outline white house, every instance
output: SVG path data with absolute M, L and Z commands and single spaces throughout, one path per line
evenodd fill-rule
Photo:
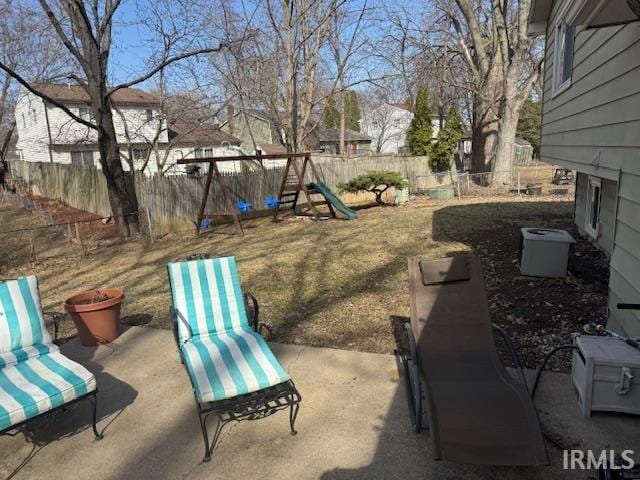
M 371 150 L 382 153 L 403 153 L 406 149 L 406 134 L 414 115 L 410 105 L 397 103 L 398 104 L 384 104 L 366 113 L 360 122 L 361 127 L 361 131 L 372 139 Z M 433 135 L 435 139 L 440 129 L 440 119 L 438 115 L 432 115 Z
M 215 127 L 209 124 L 199 125 L 179 124 L 179 131 L 171 131 L 172 125 L 167 126 L 159 109 L 159 103 L 155 96 L 139 89 L 125 88 L 113 93 L 113 118 L 125 170 L 129 168 L 128 160 L 131 155 L 136 170 L 146 163 L 145 173 L 152 174 L 158 171 L 157 157 L 166 161 L 164 169 L 171 173 L 184 173 L 184 168 L 173 166 L 178 159 L 238 154 L 233 146 L 241 143 L 235 137 L 219 131 L 213 132 Z M 20 93 L 15 112 L 18 138 L 16 149 L 22 161 L 49 162 L 100 167 L 96 131 L 75 121 L 61 109 L 24 89 Z M 90 120 L 89 97 L 80 86 L 47 84 L 35 86 L 37 90 L 56 101 L 63 104 L 79 117 Z
M 541 160 L 577 171 L 574 219 L 577 228 L 610 257 L 609 300 L 609 327 L 635 337 L 640 336 L 640 312 L 618 308 L 618 303 L 640 303 L 640 142 L 640 0 L 533 0 L 529 20 L 530 32 L 546 34 L 542 121 Z

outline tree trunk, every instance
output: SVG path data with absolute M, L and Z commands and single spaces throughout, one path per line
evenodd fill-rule
M 496 152 L 498 139 L 499 119 L 491 102 L 479 98 L 475 98 L 472 131 L 472 143 L 471 170 L 475 173 L 483 173 L 491 171 Z
M 135 190 L 133 171 L 130 176 L 123 170 L 111 108 L 110 101 L 105 99 L 102 103 L 102 111 L 94 113 L 98 123 L 98 146 L 100 154 L 100 161 L 107 183 L 110 204 L 112 212 L 117 221 L 119 232 L 128 236 L 139 232 L 138 202 Z
M 497 184 L 506 184 L 510 182 L 511 178 L 511 174 L 513 167 L 513 157 L 517 126 L 518 120 L 518 116 L 513 114 L 510 107 L 507 106 L 500 120 L 498 134 L 498 140 L 494 164 L 492 183 Z

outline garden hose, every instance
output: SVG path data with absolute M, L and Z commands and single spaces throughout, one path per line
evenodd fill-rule
M 548 361 L 553 355 L 560 351 L 569 349 L 574 350 L 578 349 L 577 345 L 570 344 L 572 345 L 561 345 L 553 349 L 547 353 L 540 366 L 538 367 L 532 387 L 531 392 L 531 398 L 534 399 L 537 388 L 542 372 Z

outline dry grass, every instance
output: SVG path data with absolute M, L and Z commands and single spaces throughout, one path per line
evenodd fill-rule
M 503 197 L 489 202 L 485 199 L 452 200 L 445 202 L 418 200 L 402 207 L 376 207 L 360 211 L 358 221 L 293 221 L 274 224 L 267 218 L 248 222 L 244 238 L 223 233 L 206 234 L 199 238 L 190 233 L 168 235 L 150 245 L 142 240 L 102 247 L 82 256 L 77 248 L 58 237 L 52 243 L 55 253 L 50 259 L 31 262 L 29 248 L 21 239 L 0 233 L 0 264 L 11 264 L 2 277 L 14 277 L 21 274 L 36 274 L 39 278 L 44 308 L 59 309 L 64 299 L 78 291 L 115 285 L 125 289 L 124 321 L 164 328 L 168 325 L 169 290 L 165 264 L 194 253 L 235 256 L 238 260 L 241 278 L 246 289 L 254 293 L 261 302 L 263 320 L 274 325 L 273 337 L 281 341 L 388 353 L 395 348 L 390 315 L 408 315 L 407 258 L 414 255 L 438 257 L 472 249 L 477 243 L 477 233 L 508 227 L 514 229 L 513 244 L 506 250 L 516 257 L 516 226 L 526 223 L 544 226 L 551 219 L 561 218 L 570 221 L 571 203 L 555 199 Z M 0 204 L 0 219 L 4 230 L 41 224 L 38 217 L 16 207 Z

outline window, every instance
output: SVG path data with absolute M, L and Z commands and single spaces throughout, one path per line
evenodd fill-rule
M 574 47 L 575 39 L 576 27 L 567 24 L 566 17 L 571 2 L 568 1 L 559 13 L 556 25 L 554 45 L 553 91 L 555 95 L 570 87 L 573 68 Z
M 36 110 L 35 108 L 31 110 L 32 123 L 33 122 L 35 125 L 37 122 L 37 115 Z
M 72 165 L 79 166 L 95 166 L 93 154 L 93 151 L 79 151 L 75 152 L 71 152 L 71 161 Z
M 148 156 L 149 150 L 145 148 L 135 148 L 137 149 L 133 149 L 133 159 L 136 160 L 146 160 Z
M 147 122 L 151 122 L 153 119 L 153 113 L 152 109 L 147 109 L 145 110 L 146 120 Z
M 26 114 L 22 113 L 22 118 L 23 128 L 27 129 L 27 124 L 25 115 Z
M 79 107 L 78 112 L 78 116 L 82 119 L 88 121 L 90 120 L 90 111 L 89 107 Z
M 594 238 L 599 237 L 599 223 L 601 200 L 601 179 L 596 177 L 589 177 L 587 190 L 586 213 L 585 231 Z
M 204 151 L 204 156 L 205 158 L 209 158 L 213 157 L 213 149 L 211 148 L 205 148 Z
M 203 153 L 202 149 L 194 149 L 194 155 L 196 159 L 201 158 L 203 158 Z

